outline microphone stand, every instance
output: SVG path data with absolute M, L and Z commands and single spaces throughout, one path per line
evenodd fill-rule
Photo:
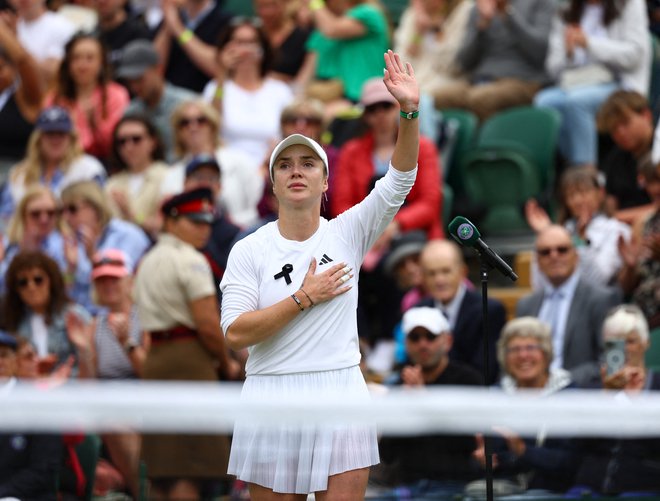
M 482 288 L 482 311 L 483 321 L 482 325 L 484 346 L 483 351 L 484 368 L 483 371 L 483 384 L 487 388 L 490 369 L 489 336 L 488 313 L 488 278 L 491 267 L 486 260 L 482 258 L 479 252 L 480 262 L 480 272 Z M 491 440 L 488 433 L 484 433 L 485 472 L 486 474 L 486 497 L 487 501 L 493 501 L 494 497 L 493 488 L 493 466 L 491 448 Z

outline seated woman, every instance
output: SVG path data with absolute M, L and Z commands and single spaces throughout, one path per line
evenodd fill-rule
M 39 360 L 39 373 L 43 376 L 49 375 L 64 365 L 73 364 L 73 374 L 82 377 L 90 377 L 94 370 L 93 352 L 87 349 L 84 340 L 80 338 L 81 326 L 90 324 L 91 318 L 85 309 L 69 300 L 65 292 L 64 279 L 56 262 L 41 251 L 21 251 L 14 257 L 6 273 L 6 285 L 7 291 L 3 301 L 4 326 L 7 330 L 27 339 L 35 346 Z
M 94 180 L 100 183 L 104 182 L 107 174 L 100 162 L 92 156 L 84 154 L 80 145 L 78 134 L 67 111 L 60 107 L 51 107 L 43 110 L 39 116 L 29 141 L 25 158 L 11 170 L 8 181 L 0 193 L 0 218 L 8 220 L 28 186 L 37 183 L 48 186 L 57 197 L 63 188 L 72 183 L 85 180 Z
M 80 33 L 69 40 L 65 48 L 65 54 L 58 73 L 56 90 L 46 97 L 46 104 L 57 104 L 70 111 L 79 133 L 84 151 L 103 161 L 107 159 L 111 151 L 112 133 L 116 125 L 129 103 L 129 95 L 127 90 L 119 84 L 111 81 L 107 55 L 98 38 L 91 34 Z
M 84 252 L 82 245 L 76 243 L 75 239 L 61 223 L 58 203 L 52 192 L 45 186 L 34 184 L 28 188 L 10 221 L 6 235 L 0 242 L 0 292 L 5 290 L 5 273 L 14 256 L 22 250 L 40 250 L 56 261 L 64 276 L 69 296 L 76 302 L 85 307 L 89 306 L 91 300 L 89 294 L 89 263 L 85 261 L 71 262 L 71 256 L 78 252 Z
M 615 0 L 570 0 L 565 10 L 554 20 L 546 62 L 547 70 L 557 82 L 556 86 L 544 89 L 537 94 L 534 101 L 536 106 L 556 109 L 562 116 L 559 138 L 559 150 L 569 166 L 597 164 L 597 143 L 596 114 L 600 106 L 612 92 L 620 88 L 637 91 L 646 96 L 649 87 L 651 53 L 650 38 L 647 29 L 639 29 L 649 24 L 644 0 L 629 0 L 622 2 Z
M 582 166 L 566 170 L 561 177 L 559 185 L 559 223 L 564 225 L 572 237 L 580 258 L 580 275 L 592 283 L 604 286 L 614 285 L 619 271 L 623 265 L 618 249 L 619 238 L 629 241 L 631 237 L 631 230 L 629 226 L 608 215 L 605 206 L 605 192 L 598 173 L 594 168 Z M 552 224 L 551 219 L 535 200 L 529 200 L 525 207 L 527 222 L 534 231 L 538 233 Z M 541 276 L 535 276 L 535 280 L 540 280 Z
M 179 193 L 183 190 L 185 166 L 196 156 L 204 154 L 214 155 L 221 169 L 222 188 L 219 202 L 231 222 L 244 228 L 255 224 L 258 220 L 257 206 L 262 195 L 264 183 L 264 173 L 259 170 L 259 159 L 251 158 L 235 148 L 226 145 L 220 140 L 221 118 L 213 106 L 201 100 L 183 102 L 173 111 L 172 120 L 175 138 L 175 151 L 180 160 L 171 167 L 163 182 L 161 194 L 165 196 Z
M 638 439 L 598 438 L 581 440 L 579 451 L 582 457 L 576 478 L 574 491 L 579 492 L 581 496 L 588 496 L 589 492 L 612 495 L 643 493 L 654 498 L 660 495 L 660 439 L 645 437 Z M 602 381 L 599 386 L 609 390 L 623 391 L 630 394 L 660 390 L 660 374 L 646 367 L 645 362 L 645 354 L 649 347 L 649 328 L 643 313 L 636 305 L 621 305 L 610 312 L 603 324 L 603 339 L 605 344 L 619 341 L 625 354 L 625 364 L 618 370 L 604 366 L 601 372 Z
M 137 115 L 126 115 L 119 121 L 113 134 L 113 144 L 112 159 L 117 172 L 110 177 L 105 187 L 112 212 L 115 216 L 138 225 L 153 238 L 157 236 L 160 226 L 159 208 L 161 199 L 160 189 L 168 168 L 164 161 L 164 146 L 154 125 L 145 117 Z
M 438 89 L 461 78 L 455 59 L 462 42 L 472 4 L 467 0 L 412 0 L 402 15 L 397 29 L 394 34 L 394 50 L 411 62 L 422 91 L 431 95 Z
M 499 363 L 505 374 L 501 381 L 501 388 L 508 393 L 513 393 L 523 390 L 533 390 L 543 397 L 572 386 L 570 375 L 566 370 L 550 368 L 550 364 L 553 359 L 553 350 L 550 327 L 533 317 L 521 317 L 508 322 L 503 329 L 497 344 L 497 356 Z M 495 438 L 492 449 L 494 453 L 493 462 L 496 476 L 515 481 L 521 473 L 525 480 L 524 489 L 541 489 L 549 492 L 560 493 L 565 491 L 572 485 L 577 465 L 577 459 L 573 446 L 570 441 L 558 438 L 545 438 L 545 430 L 540 430 L 536 438 L 521 438 L 512 430 L 499 429 L 501 437 Z M 484 466 L 485 462 L 484 440 L 482 436 L 477 436 L 477 448 L 474 453 L 475 458 Z

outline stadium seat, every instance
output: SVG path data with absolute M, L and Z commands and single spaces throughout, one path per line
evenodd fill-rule
M 486 121 L 480 129 L 473 149 L 466 154 L 461 164 L 465 179 L 466 194 L 473 202 L 483 205 L 487 211 L 481 225 L 486 233 L 493 234 L 515 233 L 529 230 L 521 208 L 527 199 L 540 196 L 553 187 L 555 153 L 560 121 L 558 113 L 554 110 L 523 106 L 514 108 L 498 113 Z
M 252 1 L 242 0 L 225 0 L 223 6 L 225 10 L 237 16 L 254 16 L 253 3 Z
M 660 117 L 660 39 L 652 33 L 650 34 L 651 40 L 651 78 L 648 96 L 649 102 L 654 118 L 654 124 Z
M 446 229 L 448 225 L 451 220 L 453 203 L 454 197 L 453 190 L 449 184 L 445 183 L 442 186 L 442 219 L 443 227 Z
M 441 128 L 442 132 L 446 137 L 441 138 L 443 143 L 440 147 L 443 154 L 443 172 L 445 180 L 451 187 L 455 195 L 462 195 L 465 190 L 464 176 L 461 167 L 461 163 L 465 155 L 473 145 L 478 125 L 478 118 L 471 112 L 466 110 L 456 109 L 442 109 L 440 112 L 445 126 Z M 450 149 L 447 153 L 446 149 Z
M 660 327 L 658 327 L 649 332 L 650 345 L 646 353 L 645 360 L 647 367 L 656 371 L 660 371 Z

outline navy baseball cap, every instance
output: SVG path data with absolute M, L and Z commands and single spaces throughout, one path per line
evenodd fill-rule
M 0 346 L 6 346 L 16 351 L 17 349 L 17 342 L 16 337 L 0 329 Z
M 36 129 L 45 132 L 59 132 L 68 133 L 73 130 L 73 123 L 67 110 L 59 106 L 51 106 L 43 110 L 38 117 L 35 125 Z
M 220 174 L 221 168 L 214 155 L 208 154 L 200 154 L 193 157 L 187 165 L 185 169 L 185 176 L 187 177 L 200 168 L 206 166 L 216 169 Z

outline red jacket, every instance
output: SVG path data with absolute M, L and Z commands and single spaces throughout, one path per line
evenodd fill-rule
M 440 187 L 442 178 L 438 152 L 433 142 L 423 136 L 420 141 L 417 178 L 404 204 L 394 218 L 399 224 L 402 231 L 418 229 L 425 230 L 429 239 L 442 238 L 444 234 L 441 222 L 442 195 Z M 331 201 L 332 215 L 336 216 L 363 200 L 367 195 L 375 169 L 372 160 L 374 145 L 374 137 L 370 132 L 365 135 L 348 141 L 340 150 L 339 159 L 334 170 L 330 175 L 334 177 L 334 191 Z

